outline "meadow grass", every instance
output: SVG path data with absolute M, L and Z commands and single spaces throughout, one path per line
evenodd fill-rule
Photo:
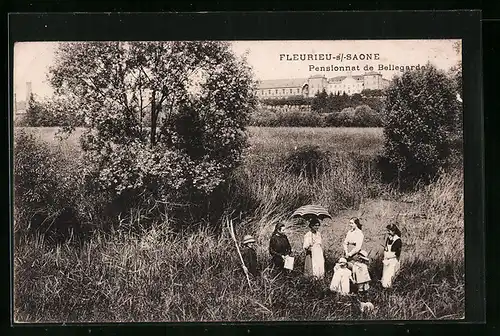
M 463 176 L 459 170 L 445 173 L 434 183 L 415 192 L 404 194 L 391 192 L 373 178 L 367 178 L 350 151 L 362 148 L 366 155 L 377 153 L 382 142 L 380 130 L 358 129 L 312 129 L 308 130 L 288 128 L 270 129 L 249 128 L 252 146 L 245 160 L 245 165 L 235 172 L 234 181 L 237 197 L 227 204 L 229 213 L 238 208 L 249 209 L 244 216 L 234 214 L 236 234 L 240 241 L 244 234 L 253 234 L 256 238 L 261 275 L 253 280 L 250 289 L 242 272 L 235 246 L 227 231 L 220 232 L 207 228 L 192 233 L 174 232 L 170 220 L 163 218 L 146 227 L 143 223 L 145 209 L 139 209 L 109 232 L 97 230 L 87 239 L 76 236 L 54 246 L 41 235 L 22 236 L 14 247 L 14 317 L 18 322 L 154 322 L 177 321 L 246 321 L 388 319 L 458 319 L 464 316 L 465 304 L 463 206 Z M 369 252 L 372 281 L 371 301 L 376 306 L 372 314 L 362 314 L 353 298 L 342 298 L 328 291 L 334 263 L 341 254 L 341 243 L 346 233 L 348 219 L 353 216 L 361 217 L 366 238 L 364 248 Z M 326 275 L 323 281 L 314 281 L 301 276 L 304 258 L 301 246 L 303 235 L 308 231 L 302 222 L 289 219 L 292 210 L 305 203 L 323 203 L 334 214 L 333 219 L 324 221 L 321 230 L 324 242 Z M 313 180 L 291 174 L 286 170 L 282 160 L 296 145 L 317 144 L 323 149 L 329 148 L 333 157 L 326 171 Z M 377 281 L 381 276 L 384 227 L 391 222 L 397 222 L 403 231 L 402 267 L 392 290 L 383 290 Z M 278 221 L 284 221 L 293 252 L 297 258 L 296 269 L 288 276 L 276 276 L 270 268 L 267 248 L 272 230 Z M 46 139 L 53 137 L 47 129 L 40 133 Z M 253 206 L 240 206 L 246 201 Z
M 255 153 L 273 156 L 279 155 L 284 152 L 288 152 L 299 146 L 318 146 L 324 150 L 332 152 L 352 152 L 362 154 L 374 155 L 380 152 L 383 143 L 382 128 L 348 128 L 350 127 L 328 128 L 298 127 L 249 127 L 248 130 L 250 137 L 251 153 Z

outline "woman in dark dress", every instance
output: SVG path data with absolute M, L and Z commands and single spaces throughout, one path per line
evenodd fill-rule
M 291 246 L 287 237 L 284 233 L 285 224 L 279 222 L 275 227 L 275 229 L 270 240 L 269 251 L 271 255 L 272 261 L 273 266 L 278 270 L 282 270 L 284 267 L 284 261 L 285 257 L 291 255 Z

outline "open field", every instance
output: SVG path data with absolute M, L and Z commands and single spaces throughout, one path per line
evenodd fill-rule
M 282 127 L 278 128 L 264 127 L 249 127 L 250 141 L 253 151 L 260 154 L 264 152 L 270 155 L 279 155 L 285 152 L 289 152 L 298 146 L 318 146 L 324 150 L 334 152 L 352 152 L 373 155 L 379 152 L 382 147 L 383 139 L 382 128 L 321 128 L 299 127 Z
M 262 275 L 252 281 L 252 291 L 248 288 L 234 246 L 227 233 L 217 234 L 207 228 L 189 236 L 172 233 L 172 218 L 158 218 L 153 224 L 137 232 L 127 229 L 133 226 L 141 227 L 147 208 L 133 209 L 122 226 L 108 232 L 98 230 L 83 242 L 74 237 L 54 246 L 40 235 L 22 237 L 15 247 L 15 320 L 30 322 L 84 322 L 124 322 L 274 320 L 429 319 L 458 319 L 464 316 L 465 284 L 463 230 L 463 177 L 459 171 L 449 171 L 433 184 L 412 193 L 402 194 L 389 190 L 377 181 L 376 175 L 366 174 L 364 166 L 354 159 L 355 154 L 370 158 L 380 152 L 383 140 L 381 129 L 329 128 L 253 128 L 249 130 L 251 144 L 244 166 L 236 172 L 232 193 L 225 205 L 229 213 L 236 211 L 235 221 L 237 237 L 252 233 L 256 237 L 258 257 Z M 361 216 L 365 238 L 365 246 L 371 259 L 370 270 L 373 281 L 371 300 L 376 307 L 372 314 L 362 315 L 349 299 L 339 298 L 328 291 L 334 262 L 340 255 L 348 221 L 351 216 Z M 325 220 L 320 230 L 324 241 L 326 277 L 323 281 L 313 282 L 301 276 L 304 257 L 301 247 L 306 228 L 298 222 L 288 219 L 293 209 L 306 203 L 324 204 L 334 215 L 333 220 Z M 377 282 L 381 276 L 384 225 L 398 221 L 403 237 L 402 267 L 393 289 L 385 292 Z M 267 249 L 271 232 L 278 221 L 286 221 L 286 231 L 297 259 L 296 269 L 291 276 L 275 278 L 268 270 L 269 257 Z M 332 160 L 326 170 L 314 180 L 290 174 L 281 163 L 297 146 L 312 145 L 329 152 Z M 78 147 L 77 134 L 58 144 L 55 153 L 61 157 Z M 39 139 L 54 144 L 55 129 L 30 129 L 39 135 Z
M 270 154 L 280 154 L 291 151 L 294 147 L 307 145 L 314 146 L 318 146 L 325 150 L 329 150 L 335 152 L 359 152 L 367 154 L 374 154 L 381 150 L 383 138 L 381 128 L 322 128 L 300 127 L 282 127 L 278 128 L 268 127 L 248 127 L 249 138 L 252 152 L 259 154 L 266 152 Z M 56 135 L 58 131 L 58 127 L 15 127 L 14 133 L 18 130 L 25 130 L 37 135 L 41 139 L 45 141 L 53 142 L 57 141 Z M 78 147 L 78 139 L 82 132 L 83 128 L 77 128 L 64 142 Z

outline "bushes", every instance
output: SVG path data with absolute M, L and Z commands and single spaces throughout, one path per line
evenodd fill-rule
M 384 153 L 389 163 L 393 165 L 398 172 L 397 179 L 403 188 L 413 187 L 420 181 L 428 183 L 437 175 L 440 170 L 449 166 L 452 151 L 451 140 L 457 132 L 457 116 L 461 111 L 455 97 L 455 91 L 453 81 L 443 72 L 438 70 L 429 64 L 425 69 L 406 72 L 400 77 L 395 78 L 387 91 L 387 100 L 386 123 L 384 130 L 385 141 L 384 148 Z
M 273 127 L 381 127 L 383 123 L 382 115 L 376 112 L 367 105 L 361 105 L 354 108 L 350 107 L 344 109 L 340 112 L 336 113 L 325 113 L 321 114 L 308 112 L 303 112 L 296 110 L 289 112 L 276 112 L 265 109 L 255 112 L 251 117 L 250 126 Z
M 285 159 L 285 170 L 288 172 L 297 176 L 303 176 L 309 179 L 316 179 L 327 169 L 328 158 L 327 154 L 320 150 L 318 146 L 304 146 L 289 154 Z
M 274 112 L 270 110 L 262 110 L 251 116 L 250 126 L 273 127 L 322 127 L 322 117 L 318 114 L 307 112 L 301 112 L 296 110 L 291 112 Z
M 16 126 L 39 127 L 67 127 L 71 125 L 77 127 L 81 126 L 83 124 L 83 120 L 74 113 L 68 107 L 67 101 L 61 99 L 53 98 L 50 100 L 36 100 L 32 94 L 29 101 L 25 116 L 21 119 L 17 120 Z
M 15 151 L 14 160 L 14 198 L 16 206 L 15 217 L 15 233 L 39 231 L 44 232 L 50 230 L 60 233 L 65 232 L 69 229 L 78 227 L 78 219 L 76 214 L 78 211 L 80 195 L 79 196 L 80 185 L 79 174 L 75 174 L 72 170 L 73 166 L 70 161 L 64 161 L 62 155 L 58 155 L 56 150 L 32 135 L 21 131 L 15 133 L 14 146 Z
M 279 99 L 261 99 L 262 103 L 268 106 L 291 106 L 310 105 L 313 99 L 313 98 L 308 97 L 304 97 L 300 95 L 299 96 L 295 96 Z

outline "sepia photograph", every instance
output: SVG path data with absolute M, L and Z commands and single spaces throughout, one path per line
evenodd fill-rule
M 464 175 L 462 67 L 462 39 L 380 39 L 358 40 L 38 41 L 15 42 L 13 53 L 13 162 L 12 285 L 14 323 L 73 323 L 416 320 L 461 320 L 465 318 Z

